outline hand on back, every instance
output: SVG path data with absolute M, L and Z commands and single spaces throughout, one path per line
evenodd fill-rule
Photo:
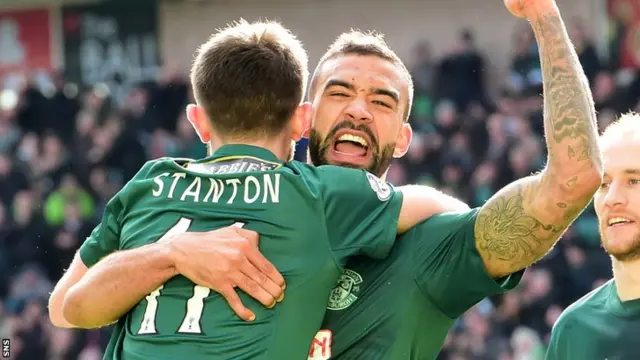
M 223 296 L 237 315 L 248 321 L 255 319 L 255 314 L 243 305 L 234 287 L 238 287 L 267 307 L 272 307 L 283 298 L 285 283 L 283 278 L 277 270 L 259 251 L 258 246 L 259 236 L 256 232 L 233 226 L 206 232 L 189 232 L 174 236 L 169 240 L 175 259 L 177 271 L 198 285 L 210 288 Z

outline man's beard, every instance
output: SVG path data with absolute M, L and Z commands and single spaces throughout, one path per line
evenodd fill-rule
M 338 131 L 345 128 L 365 132 L 369 137 L 371 142 L 369 145 L 372 154 L 369 166 L 364 169 L 377 176 L 382 177 L 386 173 L 393 159 L 393 154 L 396 144 L 395 142 L 383 146 L 380 152 L 377 140 L 368 127 L 361 125 L 355 125 L 347 121 L 343 121 L 335 126 L 327 135 L 323 140 L 321 136 L 315 129 L 311 129 L 308 148 L 311 161 L 315 166 L 326 165 L 335 165 L 353 168 L 361 168 L 360 166 L 349 163 L 339 162 L 341 163 L 329 163 L 327 153 L 333 145 L 332 140 Z
M 640 235 L 636 234 L 633 240 L 631 248 L 625 251 L 612 252 L 606 245 L 608 242 L 602 230 L 600 231 L 602 240 L 601 243 L 602 246 L 608 254 L 617 260 L 621 262 L 627 262 L 635 260 L 640 258 Z

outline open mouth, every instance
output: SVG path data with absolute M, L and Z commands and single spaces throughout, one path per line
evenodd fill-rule
M 335 152 L 341 155 L 361 157 L 365 157 L 369 151 L 369 143 L 365 137 L 358 135 L 348 133 L 344 133 L 336 137 L 334 141 L 334 148 Z

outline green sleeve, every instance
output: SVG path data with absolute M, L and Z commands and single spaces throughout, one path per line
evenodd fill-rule
M 101 222 L 92 232 L 79 249 L 80 256 L 85 265 L 89 267 L 94 265 L 101 259 L 111 253 L 121 249 L 120 238 L 120 228 L 125 209 L 128 209 L 129 204 L 132 200 L 146 195 L 149 187 L 140 184 L 145 184 L 150 178 L 154 167 L 161 167 L 168 162 L 174 161 L 169 158 L 162 158 L 146 162 L 133 177 L 108 203 L 103 214 Z
M 382 259 L 387 256 L 395 241 L 402 202 L 402 194 L 387 183 L 380 180 L 375 176 L 365 171 L 331 166 L 323 166 L 318 168 L 319 174 L 325 190 L 323 196 L 327 226 L 332 249 L 339 259 L 344 259 L 353 255 L 365 255 L 373 258 Z
M 119 223 L 119 218 L 122 208 L 118 195 L 110 200 L 106 207 L 100 224 L 95 228 L 90 235 L 81 246 L 79 251 L 80 257 L 84 264 L 88 267 L 95 265 L 102 258 L 119 249 L 120 228 Z
M 445 314 L 451 318 L 456 318 L 485 297 L 501 293 L 514 288 L 520 281 L 523 271 L 518 272 L 499 280 L 494 280 L 487 272 L 475 244 L 474 226 L 479 209 L 474 209 L 466 211 L 438 214 L 419 224 L 410 231 L 412 235 L 413 261 L 415 265 L 415 280 L 427 297 Z

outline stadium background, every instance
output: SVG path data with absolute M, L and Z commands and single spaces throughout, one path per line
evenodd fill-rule
M 395 183 L 431 183 L 477 207 L 502 186 L 541 167 L 545 158 L 542 127 L 539 60 L 527 23 L 510 17 L 500 0 L 257 0 L 123 1 L 1 0 L 0 5 L 0 271 L 0 336 L 12 339 L 11 359 L 100 359 L 110 329 L 79 331 L 53 328 L 46 317 L 46 302 L 53 285 L 71 260 L 76 249 L 97 222 L 107 200 L 149 159 L 164 156 L 200 157 L 204 152 L 185 119 L 182 110 L 191 97 L 186 76 L 193 51 L 214 29 L 240 17 L 280 19 L 297 34 L 309 50 L 311 67 L 338 33 L 354 28 L 379 30 L 412 70 L 417 90 L 411 122 L 417 134 L 407 156 L 393 165 L 388 178 Z M 450 333 L 440 359 L 461 360 L 541 360 L 551 326 L 564 307 L 610 277 L 609 261 L 600 248 L 594 212 L 589 208 L 545 259 L 529 270 L 519 288 L 502 297 L 487 299 L 465 314 Z M 601 127 L 622 111 L 640 108 L 640 81 L 637 70 L 640 60 L 640 2 L 631 0 L 558 0 L 594 92 Z

